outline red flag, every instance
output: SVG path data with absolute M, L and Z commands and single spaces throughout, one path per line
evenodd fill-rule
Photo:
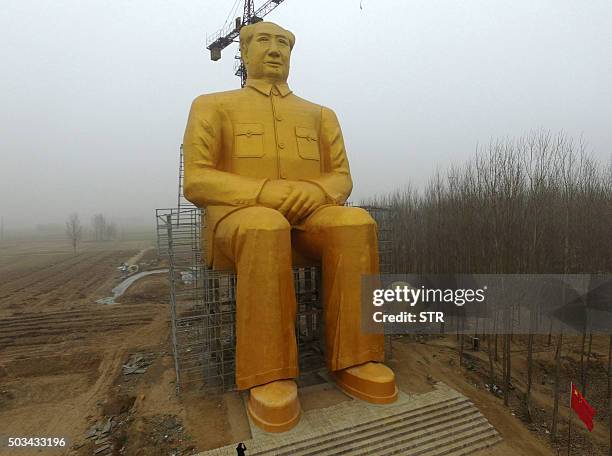
M 578 416 L 584 423 L 591 432 L 593 428 L 593 418 L 595 415 L 595 409 L 591 406 L 574 385 L 572 382 L 571 403 L 571 408 L 576 412 Z

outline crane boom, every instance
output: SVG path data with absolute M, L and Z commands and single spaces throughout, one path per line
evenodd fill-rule
M 270 0 L 265 2 L 262 6 L 255 11 L 254 16 L 258 18 L 262 18 L 264 17 L 276 8 L 279 4 L 283 2 L 285 0 Z

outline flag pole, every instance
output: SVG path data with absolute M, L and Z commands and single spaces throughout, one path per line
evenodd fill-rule
M 569 412 L 568 433 L 568 442 L 567 455 L 570 456 L 571 440 L 571 427 L 573 410 L 572 409 L 572 404 L 573 386 L 573 382 L 570 382 L 570 395 Z

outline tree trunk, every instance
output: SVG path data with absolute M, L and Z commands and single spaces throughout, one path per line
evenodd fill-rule
M 582 393 L 585 398 L 587 394 L 588 378 L 588 372 L 592 347 L 592 340 L 593 336 L 592 332 L 590 333 L 589 334 L 589 339 L 584 370 L 583 382 L 582 387 Z
M 497 331 L 497 315 L 495 315 L 494 320 L 494 325 L 493 332 L 495 335 L 495 342 L 494 361 L 497 362 L 499 361 L 498 350 L 498 336 Z
M 525 407 L 528 421 L 532 422 L 531 403 L 532 374 L 533 364 L 533 350 L 534 334 L 530 333 L 528 337 L 527 369 L 527 386 L 525 396 Z
M 488 354 L 489 362 L 490 379 L 489 382 L 490 383 L 489 387 L 489 391 L 493 392 L 493 387 L 495 384 L 494 366 L 493 359 L 493 355 L 491 341 L 491 335 L 487 335 Z
M 558 337 L 555 355 L 556 362 L 555 369 L 554 403 L 551 433 L 551 439 L 553 442 L 556 440 L 558 423 L 559 395 L 560 387 L 560 375 L 561 353 L 563 334 L 564 333 L 560 333 Z
M 460 338 L 460 334 L 459 323 L 460 325 L 459 319 L 459 315 L 455 316 L 456 330 L 456 338 L 458 342 Z
M 610 334 L 610 341 L 608 345 L 608 430 L 610 434 L 610 447 L 608 451 L 609 456 L 612 456 L 612 386 L 610 380 L 612 376 L 612 334 Z
M 552 330 L 553 322 L 551 318 L 549 329 L 547 345 L 550 347 L 552 340 Z
M 584 354 L 586 335 L 586 322 L 583 328 L 581 343 L 580 366 L 580 383 L 582 391 L 583 396 L 584 394 L 584 386 L 585 378 L 584 373 L 585 375 L 584 368 Z
M 494 347 L 495 345 L 494 358 L 495 362 L 497 362 L 499 361 L 498 348 L 498 336 L 499 335 L 495 334 L 495 342 Z
M 504 348 L 504 355 L 505 375 L 504 398 L 504 405 L 509 406 L 509 393 L 511 381 L 511 371 L 510 352 L 511 334 L 505 334 L 504 339 L 505 339 Z

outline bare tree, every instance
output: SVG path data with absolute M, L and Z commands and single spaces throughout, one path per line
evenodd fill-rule
M 106 223 L 106 220 L 103 214 L 95 214 L 92 219 L 92 229 L 93 237 L 95 241 L 99 241 L 103 240 Z
M 68 238 L 71 242 L 75 255 L 77 251 L 77 243 L 81 240 L 82 236 L 82 226 L 79 217 L 77 213 L 72 213 L 68 218 L 66 222 L 66 234 Z
M 108 222 L 106 217 L 100 213 L 95 215 L 92 219 L 92 228 L 94 240 L 99 241 L 106 241 L 111 240 L 116 238 L 118 231 L 115 222 Z
M 104 234 L 103 239 L 106 240 L 111 240 L 116 238 L 117 236 L 118 231 L 115 223 L 114 222 L 110 222 L 105 225 L 104 230 Z

